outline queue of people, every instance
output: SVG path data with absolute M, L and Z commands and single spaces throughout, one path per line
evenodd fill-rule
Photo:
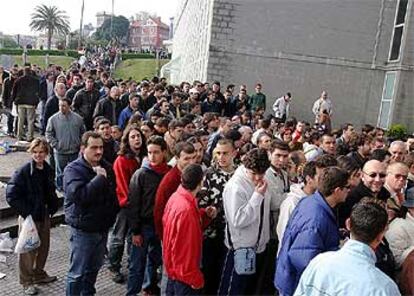
M 18 138 L 23 139 L 25 126 L 32 160 L 16 171 L 7 187 L 7 200 L 23 219 L 32 214 L 42 242 L 40 249 L 19 256 L 19 280 L 28 296 L 39 292 L 38 285 L 56 281 L 44 269 L 49 249 L 50 219 L 58 209 L 56 190 L 64 195 L 65 222 L 70 226 L 70 260 L 66 281 L 66 295 L 94 295 L 97 275 L 107 259 L 113 282 L 126 285 L 126 295 L 334 295 L 394 295 L 413 293 L 414 229 L 412 225 L 414 202 L 414 136 L 388 141 L 382 129 L 365 124 L 360 131 L 351 123 L 345 123 L 338 130 L 332 127 L 333 101 L 324 90 L 311 109 L 315 120 L 311 123 L 292 117 L 289 108 L 293 98 L 290 92 L 271 103 L 276 116 L 266 114 L 269 97 L 262 92 L 264 85 L 257 83 L 250 97 L 244 84 L 236 93 L 234 84 L 222 89 L 219 80 L 209 83 L 198 81 L 169 85 L 165 79 L 115 81 L 102 69 L 88 69 L 75 66 L 66 73 L 59 67 L 51 65 L 39 79 L 31 67 L 9 70 L 18 76 L 13 80 L 5 80 L 2 95 L 6 107 L 16 104 L 18 111 Z M 47 96 L 39 127 L 46 137 L 34 137 L 33 130 L 40 89 Z M 128 274 L 122 274 L 122 258 L 126 253 Z

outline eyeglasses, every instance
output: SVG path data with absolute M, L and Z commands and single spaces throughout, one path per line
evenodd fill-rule
M 384 173 L 380 173 L 374 172 L 370 173 L 362 172 L 367 175 L 371 178 L 376 178 L 378 176 L 382 179 L 386 177 L 386 174 Z
M 407 180 L 408 176 L 409 175 L 397 174 L 392 174 L 396 179 L 400 179 Z

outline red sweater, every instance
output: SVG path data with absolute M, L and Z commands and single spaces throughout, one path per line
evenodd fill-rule
M 196 289 L 201 289 L 204 285 L 204 278 L 200 269 L 203 235 L 203 229 L 207 226 L 210 221 L 205 212 L 198 209 L 196 198 L 188 191 L 180 185 L 177 190 L 168 201 L 165 208 L 163 219 L 164 232 L 162 245 L 163 249 L 163 261 L 169 278 L 180 281 Z
M 172 194 L 176 191 L 179 186 L 181 182 L 181 173 L 176 164 L 165 176 L 164 176 L 157 190 L 156 195 L 154 209 L 154 217 L 155 229 L 158 236 L 162 241 L 163 233 L 163 227 L 162 222 L 164 210 L 167 203 Z
M 127 157 L 124 155 L 119 155 L 116 159 L 113 166 L 116 178 L 116 191 L 119 204 L 121 208 L 126 206 L 128 200 L 129 186 L 130 180 L 136 170 L 139 168 L 140 164 L 135 157 Z

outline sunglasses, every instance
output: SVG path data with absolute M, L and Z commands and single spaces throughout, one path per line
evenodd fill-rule
M 393 174 L 396 179 L 401 179 L 402 177 L 403 180 L 407 180 L 408 176 L 409 175 L 397 174 Z
M 386 174 L 384 173 L 375 173 L 377 172 L 369 173 L 369 174 L 365 172 L 362 172 L 367 175 L 371 178 L 376 178 L 378 176 L 382 179 L 386 177 Z

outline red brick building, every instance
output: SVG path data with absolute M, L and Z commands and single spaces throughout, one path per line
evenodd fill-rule
M 150 17 L 145 20 L 137 20 L 131 21 L 129 32 L 128 47 L 134 50 L 153 50 L 162 47 L 162 42 L 169 39 L 169 26 L 161 22 L 160 16 L 156 18 Z

